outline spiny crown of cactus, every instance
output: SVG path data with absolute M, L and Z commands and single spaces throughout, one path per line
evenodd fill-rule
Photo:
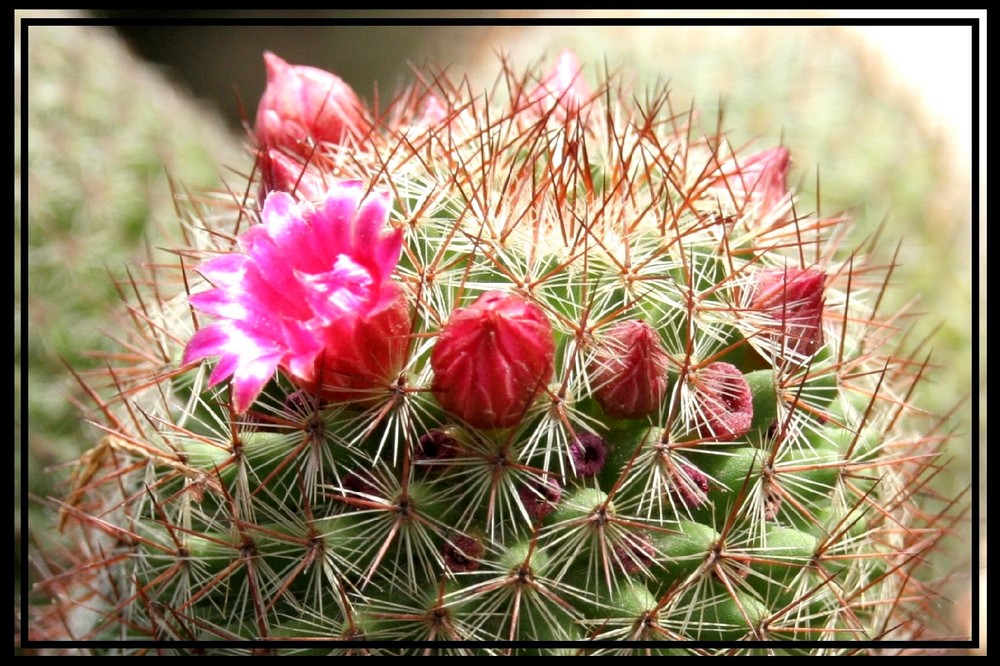
M 565 51 L 549 73 L 502 74 L 486 96 L 431 72 L 377 116 L 335 75 L 267 55 L 268 85 L 255 119 L 255 164 L 236 206 L 210 196 L 187 199 L 186 246 L 135 289 L 130 347 L 106 373 L 116 397 L 99 400 L 107 436 L 83 460 L 62 511 L 83 544 L 73 572 L 46 583 L 60 599 L 38 631 L 58 621 L 76 639 L 168 640 L 565 641 L 653 641 L 648 650 L 675 650 L 682 641 L 850 641 L 920 638 L 930 611 L 916 568 L 946 532 L 947 509 L 926 510 L 920 502 L 940 440 L 929 425 L 917 431 L 909 396 L 924 367 L 901 352 L 894 319 L 878 312 L 887 273 L 862 251 L 840 248 L 849 220 L 805 214 L 787 186 L 789 151 L 782 147 L 747 153 L 718 134 L 703 136 L 661 89 L 636 102 L 614 79 L 593 87 L 573 54 Z

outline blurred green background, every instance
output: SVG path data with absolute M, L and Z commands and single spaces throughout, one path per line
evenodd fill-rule
M 490 88 L 499 72 L 498 54 L 509 58 L 516 73 L 539 63 L 550 63 L 563 46 L 577 50 L 592 85 L 604 69 L 621 72 L 639 99 L 658 82 L 668 81 L 677 110 L 696 104 L 706 132 L 715 132 L 720 102 L 724 111 L 722 125 L 737 146 L 750 142 L 759 149 L 783 142 L 793 153 L 792 183 L 800 186 L 800 210 L 813 210 L 818 169 L 824 214 L 847 211 L 858 220 L 858 241 L 886 222 L 878 250 L 888 260 L 902 237 L 894 288 L 883 308 L 892 312 L 920 295 L 912 309 L 926 314 L 915 324 L 914 343 L 938 328 L 929 346 L 935 366 L 917 401 L 939 415 L 959 405 L 951 418 L 953 463 L 942 487 L 953 494 L 968 484 L 975 426 L 979 426 L 981 461 L 985 465 L 985 422 L 972 424 L 972 400 L 985 401 L 985 383 L 977 383 L 986 357 L 981 335 L 979 368 L 972 365 L 972 329 L 985 302 L 985 281 L 974 305 L 972 285 L 980 279 L 973 260 L 969 130 L 962 118 L 961 81 L 969 79 L 969 28 L 901 29 L 866 33 L 841 27 L 777 26 L 649 26 L 649 16 L 634 16 L 635 26 L 460 26 L 312 25 L 299 13 L 303 26 L 122 26 L 118 32 L 99 26 L 31 26 L 27 62 L 20 62 L 19 29 L 15 23 L 15 438 L 29 438 L 29 492 L 40 498 L 59 493 L 55 468 L 98 440 L 98 431 L 82 421 L 77 403 L 86 402 L 64 364 L 84 370 L 99 362 L 88 352 L 113 350 L 118 298 L 111 279 L 126 278 L 125 264 L 144 260 L 148 249 L 177 243 L 168 176 L 195 191 L 226 182 L 243 189 L 237 171 L 248 172 L 250 161 L 242 147 L 242 119 L 253 116 L 265 82 L 261 52 L 271 49 L 290 62 L 317 66 L 339 73 L 366 101 L 384 104 L 412 78 L 412 67 L 434 63 L 456 80 L 468 75 L 474 91 Z M 20 451 L 15 452 L 15 554 L 21 539 L 52 540 L 49 513 L 36 503 L 31 506 L 30 531 L 20 524 Z M 894 65 L 891 56 L 935 49 L 940 70 L 907 74 Z M 20 177 L 26 158 L 29 207 L 27 225 L 20 218 Z M 21 233 L 27 238 L 27 285 L 21 285 Z M 20 101 L 20 76 L 28 76 L 28 104 Z M 27 122 L 28 144 L 23 155 L 18 123 Z M 954 96 L 952 106 L 935 104 L 942 93 Z M 27 401 L 28 422 L 20 423 L 22 399 Z M 27 365 L 27 387 L 21 386 L 21 363 Z M 21 321 L 20 302 L 28 304 L 27 321 Z M 27 348 L 19 346 L 24 325 Z

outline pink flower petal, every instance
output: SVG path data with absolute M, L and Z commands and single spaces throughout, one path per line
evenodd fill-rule
M 355 219 L 352 242 L 352 255 L 361 263 L 365 263 L 375 267 L 377 263 L 375 259 L 376 249 L 380 244 L 381 233 L 389 216 L 390 204 L 387 192 L 369 196 L 360 206 Z
M 402 252 L 403 240 L 403 228 L 397 228 L 391 233 L 382 237 L 376 247 L 375 254 L 375 264 L 380 275 L 389 275 L 398 263 Z
M 200 329 L 196 331 L 186 346 L 181 364 L 185 365 L 211 357 L 222 355 L 225 351 L 225 345 L 229 338 L 227 334 L 217 325 L 211 325 Z
M 327 193 L 327 197 L 323 205 L 310 218 L 319 247 L 318 251 L 324 255 L 332 258 L 345 253 L 349 254 L 353 246 L 352 240 L 354 219 L 363 193 L 363 185 L 358 181 L 349 181 L 335 184 Z
M 239 366 L 242 360 L 239 356 L 232 354 L 227 354 L 221 356 L 210 376 L 208 386 L 211 387 L 216 385 L 232 376 Z
M 223 320 L 196 332 L 189 343 L 184 358 L 184 364 L 213 356 L 221 356 L 220 361 L 210 377 L 209 386 L 214 386 L 236 372 L 241 368 L 254 363 L 261 358 L 275 357 L 275 366 L 282 352 L 280 344 L 273 340 L 262 336 L 238 322 Z
M 287 349 L 285 362 L 291 374 L 307 382 L 315 381 L 315 366 L 317 358 L 324 348 L 322 337 L 312 328 L 300 322 L 284 322 L 284 339 Z
M 308 317 L 308 310 L 301 305 L 293 310 L 291 302 L 278 296 L 276 292 L 260 280 L 255 269 L 248 272 L 247 287 L 241 290 L 236 287 L 225 289 L 215 289 L 193 294 L 189 300 L 198 309 L 209 314 L 229 319 L 254 321 L 256 327 L 265 332 L 271 327 L 269 335 L 275 338 L 279 336 L 277 321 L 282 318 L 303 314 Z M 268 316 L 264 318 L 259 317 L 261 312 L 267 312 Z
M 275 192 L 268 196 L 261 213 L 262 221 L 268 237 L 282 258 L 300 270 L 311 272 L 324 270 L 328 263 L 328 258 L 318 252 L 319 248 L 313 247 L 314 231 L 306 221 L 305 215 L 314 213 L 311 205 L 305 202 L 298 203 L 290 200 L 290 196 L 282 192 Z
M 244 251 L 253 261 L 256 267 L 269 283 L 282 294 L 295 280 L 293 271 L 298 259 L 297 255 L 286 256 L 276 244 L 269 231 L 262 225 L 256 225 L 247 230 L 241 237 L 241 243 L 244 247 Z
M 246 256 L 239 254 L 225 254 L 211 259 L 198 266 L 197 271 L 213 284 L 219 287 L 224 287 L 240 284 L 246 271 L 249 260 Z
M 261 357 L 249 362 L 240 364 L 233 375 L 233 400 L 234 408 L 237 413 L 243 413 L 251 406 L 269 380 L 273 377 L 280 361 L 280 354 L 274 354 L 267 356 Z
M 317 318 L 327 323 L 366 310 L 373 282 L 371 274 L 361 266 L 345 255 L 339 255 L 333 270 L 320 274 L 299 276 L 305 287 L 304 296 Z

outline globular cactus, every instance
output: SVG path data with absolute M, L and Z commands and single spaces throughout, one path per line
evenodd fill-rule
M 256 165 L 236 205 L 192 200 L 173 286 L 158 266 L 155 290 L 137 289 L 130 366 L 108 370 L 117 398 L 100 402 L 107 435 L 83 461 L 63 510 L 64 523 L 77 525 L 82 550 L 73 573 L 59 578 L 56 612 L 75 639 L 316 641 L 301 650 L 362 649 L 362 640 L 392 652 L 396 641 L 491 642 L 488 649 L 557 650 L 530 641 L 584 641 L 588 650 L 615 650 L 614 640 L 651 641 L 639 651 L 671 654 L 688 641 L 788 641 L 787 650 L 851 651 L 850 642 L 921 638 L 931 612 L 918 567 L 946 532 L 951 506 L 921 503 L 941 440 L 907 401 L 924 367 L 904 354 L 893 319 L 878 311 L 886 272 L 863 251 L 841 249 L 847 218 L 810 216 L 786 185 L 790 152 L 783 147 L 746 153 L 718 135 L 702 136 L 661 90 L 636 103 L 614 80 L 593 87 L 572 53 L 564 52 L 550 74 L 503 75 L 485 98 L 432 73 L 375 115 L 334 75 L 266 56 L 270 81 L 255 122 Z

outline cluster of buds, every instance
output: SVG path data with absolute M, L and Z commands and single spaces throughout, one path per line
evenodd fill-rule
M 198 331 L 187 348 L 185 363 L 219 355 L 211 385 L 233 376 L 235 409 L 245 412 L 278 367 L 298 385 L 332 401 L 363 400 L 371 390 L 391 385 L 400 372 L 409 343 L 411 311 L 392 277 L 403 243 L 401 227 L 383 233 L 391 209 L 387 193 L 363 195 L 361 183 L 339 182 L 328 188 L 299 161 L 322 145 L 361 140 L 370 129 L 358 96 L 337 76 L 315 68 L 288 64 L 274 54 L 266 53 L 268 86 L 259 104 L 255 130 L 262 152 L 263 224 L 240 237 L 241 252 L 211 260 L 198 269 L 217 288 L 192 296 L 194 306 L 223 320 Z M 493 291 L 454 311 L 441 330 L 431 358 L 434 396 L 447 412 L 476 428 L 505 428 L 520 422 L 552 378 L 555 347 L 549 318 L 537 305 L 515 294 Z M 595 397 L 609 417 L 638 420 L 658 414 L 668 396 L 670 359 L 656 330 L 640 319 L 613 322 L 594 350 L 589 369 Z M 761 269 L 749 291 L 749 311 L 768 319 L 764 334 L 798 357 L 813 355 L 822 344 L 823 273 L 810 269 Z M 732 438 L 748 430 L 752 416 L 748 389 L 738 369 L 726 363 L 698 370 L 702 434 Z M 746 200 L 757 196 L 770 211 L 786 197 L 788 150 L 779 147 L 722 166 L 713 187 L 721 187 Z M 563 51 L 552 71 L 526 93 L 529 111 L 564 116 L 579 109 L 591 94 L 574 53 Z M 447 115 L 438 97 L 429 95 L 423 119 L 443 123 Z

